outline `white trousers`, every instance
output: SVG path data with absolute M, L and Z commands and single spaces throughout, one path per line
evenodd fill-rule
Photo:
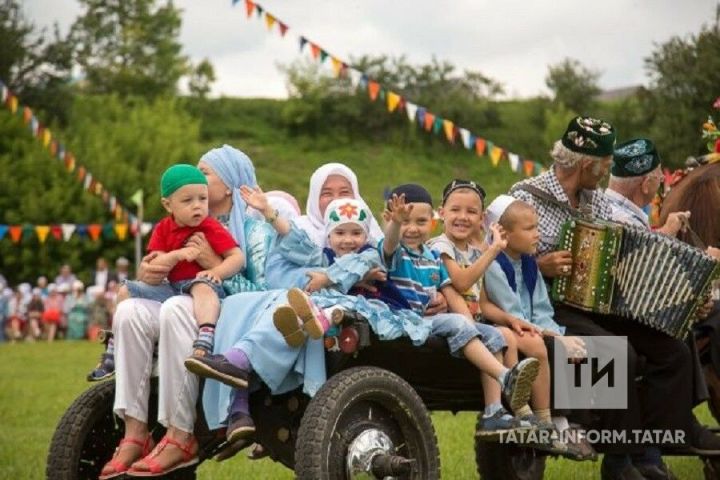
M 158 421 L 167 428 L 171 426 L 186 432 L 193 432 L 196 415 L 196 403 L 198 395 L 198 377 L 185 369 L 183 362 L 192 352 L 192 344 L 199 332 L 193 314 L 193 305 L 191 296 L 175 296 L 161 304 L 150 300 L 129 298 L 118 305 L 113 321 L 113 329 L 115 345 L 116 387 L 114 412 L 123 419 L 128 416 L 147 423 L 151 376 L 153 369 L 153 346 L 158 342 L 158 360 L 159 392 Z

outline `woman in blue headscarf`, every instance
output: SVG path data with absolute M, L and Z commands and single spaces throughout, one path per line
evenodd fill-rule
M 125 435 L 112 460 L 102 469 L 100 480 L 124 475 L 158 476 L 198 462 L 198 445 L 193 435 L 198 391 L 198 378 L 186 370 L 183 363 L 192 351 L 192 343 L 197 334 L 191 297 L 181 294 L 161 304 L 150 300 L 130 298 L 118 304 L 113 323 L 115 343 L 116 387 L 114 411 L 125 423 Z M 229 280 L 234 287 L 232 291 L 262 289 L 264 282 L 264 255 L 257 255 L 267 250 L 274 235 L 270 227 L 245 216 L 246 205 L 237 191 L 241 185 L 257 186 L 253 164 L 244 153 L 232 147 L 225 145 L 207 152 L 200 160 L 198 167 L 207 176 L 209 213 L 227 227 L 244 252 L 247 260 L 245 274 Z M 158 421 L 168 429 L 166 435 L 156 447 L 148 430 L 148 404 L 155 342 L 158 350 L 159 399 Z M 188 240 L 202 251 L 196 260 L 205 268 L 211 268 L 221 261 L 200 233 Z M 152 254 L 144 258 L 138 273 L 138 279 L 153 284 L 161 282 L 168 273 L 164 268 L 150 263 Z

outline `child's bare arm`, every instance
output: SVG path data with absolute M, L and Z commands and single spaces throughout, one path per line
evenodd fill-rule
M 484 288 L 480 292 L 479 305 L 484 317 L 497 325 L 506 326 L 522 337 L 524 331 L 528 331 L 532 335 L 542 333 L 542 329 L 531 323 L 516 317 L 506 312 L 490 301 Z
M 385 235 L 383 243 L 383 254 L 387 264 L 391 259 L 400 242 L 400 228 L 403 222 L 408 219 L 412 210 L 413 206 L 405 203 L 405 199 L 404 194 L 399 196 L 395 195 L 390 199 L 390 212 L 388 221 L 384 233 Z
M 153 265 L 161 265 L 171 269 L 178 263 L 181 261 L 188 261 L 190 262 L 195 261 L 199 253 L 198 249 L 194 247 L 185 247 L 169 252 L 156 252 L 159 254 L 148 262 Z
M 283 236 L 289 234 L 291 227 L 290 222 L 286 219 L 278 216 L 278 212 L 269 204 L 267 197 L 259 186 L 254 188 L 244 185 L 240 187 L 240 193 L 245 202 L 253 208 L 257 210 L 262 214 L 266 221 L 272 225 L 279 235 Z
M 504 237 L 505 233 L 501 226 L 492 223 L 491 228 L 493 235 L 493 242 L 476 261 L 466 268 L 462 268 L 457 262 L 444 253 L 442 259 L 454 286 L 458 291 L 462 292 L 472 287 L 485 273 L 487 269 L 501 251 L 508 245 Z
M 205 277 L 209 278 L 219 284 L 224 279 L 228 278 L 237 273 L 244 267 L 245 259 L 243 252 L 239 247 L 235 247 L 222 254 L 223 260 L 219 265 L 209 270 L 200 271 L 197 275 L 199 277 Z
M 441 292 L 445 297 L 447 301 L 449 312 L 462 314 L 472 321 L 472 316 L 465 301 L 455 288 L 451 285 L 447 285 L 441 288 Z

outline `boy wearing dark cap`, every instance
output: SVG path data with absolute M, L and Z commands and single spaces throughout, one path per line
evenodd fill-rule
M 509 369 L 501 364 L 503 344 L 499 345 L 494 355 L 478 338 L 479 334 L 464 300 L 452 285 L 447 272 L 439 257 L 425 245 L 431 233 L 433 213 L 432 199 L 429 193 L 420 185 L 406 184 L 395 188 L 391 193 L 384 239 L 377 245 L 388 270 L 388 276 L 396 285 L 413 310 L 423 316 L 428 304 L 439 290 L 446 297 L 451 313 L 426 317 L 427 321 L 432 322 L 431 333 L 447 339 L 451 354 L 458 356 L 463 355 L 481 371 L 485 404 L 496 406 L 491 414 L 484 415 L 477 435 L 487 439 L 496 437 L 499 432 L 530 427 L 527 422 L 521 422 L 508 413 L 500 403 L 501 389 L 512 409 L 517 409 L 526 404 L 530 394 L 531 385 L 538 373 L 538 361 L 530 357 Z
M 167 169 L 161 179 L 162 205 L 170 215 L 161 220 L 154 228 L 148 246 L 148 252 L 159 253 L 150 263 L 172 267 L 168 274 L 168 283 L 152 285 L 139 281 L 128 281 L 126 285 L 129 295 L 135 298 L 144 298 L 162 302 L 175 295 L 186 293 L 193 297 L 194 313 L 199 329 L 199 335 L 193 345 L 193 356 L 203 356 L 212 352 L 215 326 L 220 310 L 220 299 L 225 297 L 221 282 L 241 270 L 244 264 L 244 255 L 231 235 L 218 221 L 208 215 L 208 190 L 206 177 L 198 168 L 185 164 L 176 164 Z M 185 242 L 196 232 L 202 232 L 215 253 L 224 258 L 220 264 L 207 271 L 195 261 L 200 252 L 197 248 L 185 246 Z

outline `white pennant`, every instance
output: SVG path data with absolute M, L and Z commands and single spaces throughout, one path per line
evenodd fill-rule
M 61 227 L 64 241 L 68 241 L 74 232 L 76 228 L 76 225 L 72 224 L 62 224 Z
M 152 230 L 153 224 L 150 222 L 142 222 L 140 230 L 141 236 L 146 236 Z
M 408 118 L 409 121 L 413 123 L 416 121 L 416 115 L 418 106 L 415 104 L 406 101 L 405 107 Z
M 3 85 L 1 85 L 0 88 L 0 95 L 2 103 L 6 103 L 5 102 L 7 98 L 8 92 L 7 88 Z
M 31 129 L 33 136 L 36 136 L 38 131 L 39 126 L 39 122 L 37 120 L 35 116 L 34 115 L 31 119 Z
M 109 209 L 112 211 L 114 211 L 116 206 L 116 200 L 115 196 L 111 195 L 109 198 Z
M 513 153 L 508 152 L 508 157 L 512 171 L 517 172 L 519 168 L 520 160 L 519 155 L 514 153 Z
M 470 145 L 470 133 L 467 129 L 463 128 L 459 128 L 459 132 L 462 139 L 463 145 L 464 145 L 466 149 L 471 149 L 475 146 L 474 145 Z
M 86 173 L 84 181 L 84 187 L 86 190 L 89 189 L 92 180 L 92 176 L 90 173 Z
M 352 86 L 357 86 L 359 83 L 362 76 L 362 73 L 358 70 L 354 68 L 349 68 L 349 74 Z

